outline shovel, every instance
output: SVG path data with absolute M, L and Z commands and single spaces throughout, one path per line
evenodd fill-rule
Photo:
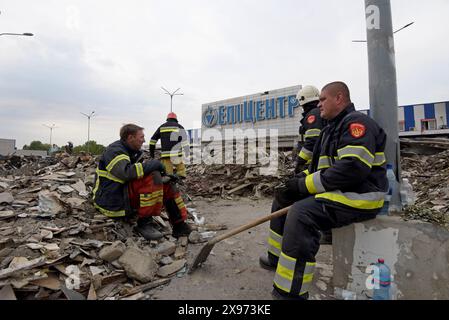
M 269 215 L 255 220 L 237 228 L 233 229 L 226 233 L 215 237 L 208 241 L 206 245 L 204 246 L 196 257 L 190 269 L 190 274 L 200 265 L 205 262 L 215 244 L 223 240 L 231 237 L 235 235 L 265 222 L 284 215 L 287 213 L 291 206 L 289 206 L 273 213 Z

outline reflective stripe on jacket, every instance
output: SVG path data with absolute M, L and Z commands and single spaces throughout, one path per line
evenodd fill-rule
M 156 144 L 159 139 L 161 140 L 161 158 L 167 158 L 175 156 L 182 156 L 182 150 L 184 149 L 186 153 L 189 149 L 189 144 L 188 140 L 187 135 L 183 126 L 178 123 L 176 119 L 169 119 L 157 129 L 151 138 L 149 145 L 150 154 L 153 158 Z

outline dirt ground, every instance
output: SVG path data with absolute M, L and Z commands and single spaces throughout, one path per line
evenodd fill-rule
M 259 256 L 266 251 L 265 246 L 268 235 L 269 222 L 267 222 L 216 244 L 206 262 L 192 274 L 184 274 L 174 278 L 168 285 L 156 289 L 150 292 L 151 299 L 176 300 L 244 300 L 271 300 L 272 284 L 274 273 L 260 268 L 258 262 Z M 195 201 L 194 205 L 201 216 L 205 217 L 207 223 L 227 224 L 229 230 L 244 224 L 252 220 L 270 213 L 271 199 L 254 200 L 243 198 L 235 202 L 235 200 Z M 310 293 L 310 299 L 319 300 L 326 300 L 333 299 L 332 274 L 332 246 L 321 246 L 317 259 L 317 268 L 315 272 L 314 285 Z M 189 244 L 187 260 L 190 266 L 204 244 Z

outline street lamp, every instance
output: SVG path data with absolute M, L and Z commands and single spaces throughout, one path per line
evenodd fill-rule
M 20 33 L 22 34 L 18 33 L 0 33 L 0 36 L 4 35 L 17 36 L 33 36 L 33 33 Z
M 395 31 L 392 33 L 394 34 L 412 25 L 413 24 L 415 23 L 413 22 L 411 22 L 409 23 Z M 365 42 L 366 44 L 367 40 L 354 40 L 351 42 L 360 42 L 358 43 L 363 42 L 361 43 Z
M 88 118 L 88 134 L 87 149 L 87 153 L 89 153 L 89 149 L 90 135 L 90 120 L 92 116 L 93 118 L 95 111 L 92 111 L 89 115 L 85 114 L 86 113 L 80 112 L 80 113 Z
M 176 92 L 181 89 L 179 88 L 172 93 L 171 93 L 163 87 L 161 87 L 166 93 L 166 94 L 170 95 L 171 101 L 170 108 L 170 112 L 172 112 L 172 104 L 173 96 L 178 95 L 183 95 L 183 93 L 176 93 Z
M 51 126 L 43 124 L 43 126 L 44 126 L 50 129 L 50 148 L 52 148 L 52 133 L 53 129 L 58 128 L 54 125 L 56 124 L 52 124 Z

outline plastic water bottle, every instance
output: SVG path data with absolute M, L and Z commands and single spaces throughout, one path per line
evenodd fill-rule
M 384 259 L 378 259 L 378 263 L 376 265 L 379 269 L 379 279 L 375 278 L 374 281 L 375 286 L 373 292 L 373 300 L 391 300 L 390 290 L 391 286 L 391 272 L 388 266 L 385 264 Z
M 402 181 L 400 188 L 400 192 L 401 200 L 402 207 L 414 205 L 416 200 L 416 196 L 413 190 L 412 186 L 407 178 L 403 178 Z

